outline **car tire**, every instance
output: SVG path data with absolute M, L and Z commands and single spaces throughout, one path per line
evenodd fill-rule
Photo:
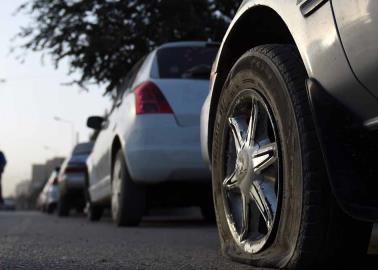
M 56 205 L 52 203 L 51 203 L 49 204 L 48 204 L 46 213 L 47 212 L 49 214 L 51 214 L 55 211 Z
M 61 195 L 59 199 L 57 210 L 57 213 L 59 217 L 65 217 L 69 216 L 70 207 L 69 202 L 67 196 Z
M 103 206 L 94 204 L 91 199 L 90 196 L 88 189 L 88 186 L 85 191 L 86 205 L 86 209 L 87 219 L 92 222 L 99 221 L 101 218 L 103 214 L 104 208 Z
M 125 159 L 121 150 L 116 155 L 116 156 L 112 172 L 112 191 L 111 210 L 114 223 L 118 226 L 138 226 L 145 212 L 146 204 L 145 192 L 143 188 L 132 181 L 127 169 Z
M 104 208 L 101 206 L 93 205 L 92 203 L 88 203 L 87 210 L 87 216 L 88 220 L 92 222 L 99 221 L 101 218 L 103 214 Z
M 305 85 L 307 75 L 297 49 L 291 45 L 273 44 L 255 47 L 240 57 L 231 70 L 225 83 L 218 103 L 213 136 L 212 159 L 213 192 L 222 252 L 234 260 L 255 266 L 291 269 L 311 269 L 325 266 L 351 264 L 366 255 L 372 224 L 354 220 L 342 212 L 331 192 L 308 101 Z

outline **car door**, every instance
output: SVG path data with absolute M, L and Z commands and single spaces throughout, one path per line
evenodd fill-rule
M 120 120 L 121 119 L 119 114 L 122 103 L 124 97 L 124 93 L 128 90 L 130 83 L 135 77 L 137 71 L 142 62 L 140 60 L 131 70 L 116 89 L 112 93 L 113 103 L 111 111 L 104 122 L 102 130 L 97 138 L 93 152 L 91 156 L 95 178 L 94 176 L 94 180 L 91 179 L 91 196 L 94 201 L 106 199 L 111 196 L 111 147 L 114 139 L 117 134 L 118 125 L 122 124 Z
M 352 69 L 359 80 L 367 89 L 377 97 L 378 97 L 378 76 L 376 75 L 378 68 L 378 0 L 332 0 L 335 17 L 341 40 Z
M 107 116 L 102 128 L 98 136 L 91 156 L 92 170 L 93 171 L 92 175 L 90 193 L 91 191 L 92 200 L 96 201 L 105 199 L 111 196 L 111 147 L 116 134 L 119 115 L 118 117 L 119 108 L 122 104 L 123 94 L 127 87 L 131 71 L 122 81 L 119 87 L 112 92 L 113 105 L 110 112 Z
M 90 189 L 92 198 L 95 201 L 104 199 L 110 196 L 111 188 L 111 170 L 110 157 L 111 145 L 114 131 L 111 129 L 114 124 L 114 117 L 117 100 L 115 94 L 113 104 L 111 110 L 107 115 L 104 122 L 101 130 L 96 140 L 91 156 L 92 172 L 91 185 Z
M 104 126 L 97 138 L 93 151 L 91 155 L 91 161 L 92 171 L 90 181 L 90 187 L 91 197 L 93 201 L 101 200 L 106 194 L 105 188 L 106 186 L 106 182 L 110 180 L 105 178 L 105 174 L 103 170 L 104 164 L 104 160 L 106 159 L 107 145 L 106 141 L 108 136 L 107 124 L 109 118 L 107 117 L 104 123 Z

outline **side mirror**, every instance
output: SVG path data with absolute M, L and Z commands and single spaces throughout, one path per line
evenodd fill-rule
M 103 117 L 96 116 L 92 116 L 87 119 L 87 127 L 88 127 L 95 130 L 101 130 L 103 126 L 103 124 L 105 120 Z

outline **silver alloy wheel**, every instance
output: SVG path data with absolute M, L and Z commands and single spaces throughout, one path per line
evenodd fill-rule
M 116 160 L 113 171 L 112 188 L 112 197 L 111 204 L 112 216 L 113 220 L 116 220 L 118 215 L 120 204 L 121 197 L 122 177 L 122 167 L 121 162 L 120 160 Z
M 225 145 L 225 177 L 223 181 L 223 194 L 225 201 L 225 210 L 228 224 L 234 238 L 241 248 L 250 253 L 256 253 L 262 250 L 267 244 L 273 231 L 278 207 L 280 185 L 280 158 L 279 143 L 277 135 L 277 130 L 267 103 L 256 90 L 246 89 L 235 98 L 228 116 L 228 129 Z

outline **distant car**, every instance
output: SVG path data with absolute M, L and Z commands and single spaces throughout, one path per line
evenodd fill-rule
M 2 205 L 0 205 L 0 210 L 11 211 L 17 210 L 16 209 L 15 200 L 10 198 L 4 198 L 4 201 Z
M 59 182 L 60 192 L 58 207 L 58 216 L 68 216 L 71 209 L 74 209 L 79 212 L 83 211 L 85 207 L 85 195 L 84 190 L 87 174 L 87 170 L 86 163 L 87 159 L 93 148 L 93 143 L 81 143 L 76 146 L 73 150 L 72 154 L 65 160 L 60 171 L 58 179 Z
M 60 168 L 56 168 L 51 174 L 43 189 L 39 195 L 37 202 L 37 207 L 44 212 L 50 213 L 49 214 L 54 212 L 57 206 L 59 199 L 59 194 L 58 177 Z
M 358 0 L 244 0 L 224 37 L 211 74 L 211 90 L 202 111 L 202 137 L 204 158 L 211 164 L 214 201 L 222 250 L 227 257 L 258 267 L 280 269 L 345 269 L 344 263 L 351 269 L 357 269 L 353 263 L 359 264 L 366 254 L 373 223 L 378 221 L 378 168 L 377 164 L 378 140 L 378 1 Z
M 99 219 L 104 206 L 111 204 L 112 216 L 116 225 L 138 225 L 147 207 L 156 204 L 168 205 L 172 204 L 199 205 L 207 218 L 211 218 L 213 211 L 209 171 L 201 156 L 199 128 L 200 110 L 208 91 L 211 66 L 218 48 L 218 44 L 203 42 L 180 42 L 166 44 L 156 49 L 134 66 L 116 92 L 112 109 L 107 118 L 99 117 L 88 118 L 88 126 L 96 130 L 101 130 L 88 161 L 89 179 L 88 187 L 90 202 L 89 219 Z

